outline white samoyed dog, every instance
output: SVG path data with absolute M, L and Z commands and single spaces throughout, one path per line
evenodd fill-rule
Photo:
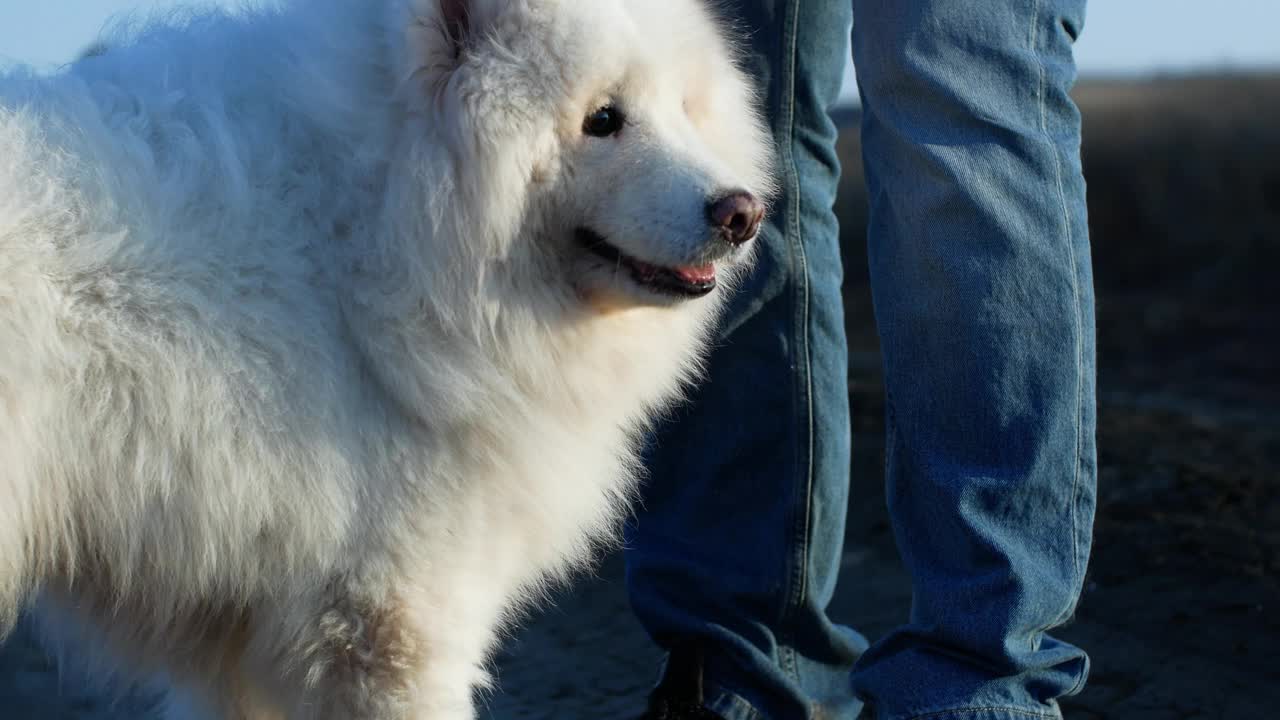
M 31 602 L 82 622 L 125 668 L 162 673 L 215 717 L 456 720 L 474 717 L 472 692 L 486 684 L 485 657 L 512 611 L 609 540 L 634 484 L 638 437 L 694 374 L 727 289 L 746 266 L 770 190 L 771 145 L 720 19 L 698 0 L 285 0 L 275 7 L 228 15 L 194 14 L 124 33 L 52 77 L 12 69 L 0 77 L 0 632 Z

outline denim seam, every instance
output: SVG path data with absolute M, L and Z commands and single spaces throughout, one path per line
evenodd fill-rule
M 813 436 L 812 381 L 809 352 L 808 324 L 809 296 L 807 258 L 800 233 L 801 191 L 801 177 L 795 158 L 795 91 L 798 38 L 797 28 L 800 2 L 790 3 L 791 12 L 784 28 L 782 48 L 786 65 L 783 100 L 786 144 L 785 153 L 790 193 L 787 210 L 788 216 L 784 236 L 793 262 L 799 265 L 792 273 L 796 286 L 793 292 L 793 352 L 802 355 L 795 391 L 798 401 L 803 407 L 804 446 L 808 449 L 795 448 L 796 476 L 805 478 L 804 495 L 796 500 L 803 504 L 803 508 L 792 507 L 796 514 L 793 519 L 792 536 L 796 549 L 786 560 L 792 564 L 788 573 L 790 587 L 783 605 L 779 649 L 779 664 L 793 680 L 799 681 L 799 670 L 794 648 L 794 640 L 787 620 L 802 603 L 806 592 L 810 516 L 812 492 Z
M 985 713 L 996 712 L 1028 718 L 1040 718 L 1046 720 L 1058 720 L 1060 715 L 1027 710 L 1020 708 L 1004 706 L 980 706 L 948 709 L 910 716 L 907 720 L 927 720 L 935 718 L 954 717 L 958 718 L 975 713 Z
M 1070 261 L 1070 276 L 1075 315 L 1076 378 L 1077 385 L 1075 417 L 1076 429 L 1072 492 L 1069 511 L 1071 520 L 1071 557 L 1073 574 L 1072 587 L 1082 584 L 1083 574 L 1080 565 L 1080 532 L 1077 506 L 1080 492 L 1080 476 L 1083 459 L 1084 405 L 1085 380 L 1084 375 L 1084 347 L 1082 311 L 1073 227 L 1063 182 L 1062 160 L 1057 146 L 1048 130 L 1046 89 L 1047 71 L 1039 48 L 1040 40 L 1039 26 L 1044 0 L 1035 0 L 1030 29 L 1030 48 L 1037 61 L 1039 75 L 1038 98 L 1041 132 L 1053 156 L 1056 186 L 1065 234 L 1067 255 Z M 1064 623 L 1071 614 L 1075 603 L 1069 602 L 1054 624 Z

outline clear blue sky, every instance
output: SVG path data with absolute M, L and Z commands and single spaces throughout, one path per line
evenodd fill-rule
M 1085 32 L 1076 49 L 1082 73 L 1132 73 L 1203 68 L 1280 66 L 1280 0 L 1092 0 Z M 178 4 L 177 0 L 0 0 L 0 62 L 25 62 L 48 68 L 69 60 L 90 42 L 104 21 L 113 14 L 132 9 L 157 7 Z M 220 0 L 220 4 L 235 6 L 238 0 Z

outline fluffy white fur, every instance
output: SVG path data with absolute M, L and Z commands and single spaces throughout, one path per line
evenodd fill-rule
M 298 0 L 240 15 L 192 14 L 105 39 L 105 49 L 48 78 L 15 71 L 0 77 L 0 633 L 32 599 L 86 621 L 129 669 L 164 671 L 219 717 L 456 720 L 473 717 L 472 690 L 487 683 L 483 662 L 505 618 L 547 582 L 588 559 L 594 543 L 610 538 L 634 477 L 636 437 L 695 371 L 708 327 L 747 248 L 722 249 L 708 230 L 706 202 L 728 189 L 768 193 L 767 144 L 750 92 L 711 13 L 693 0 Z M 705 298 L 677 300 L 652 291 L 573 242 L 578 227 L 590 227 L 632 257 L 667 266 L 715 260 L 722 285 Z M 583 117 L 609 103 L 624 110 L 628 124 L 617 137 L 584 136 Z

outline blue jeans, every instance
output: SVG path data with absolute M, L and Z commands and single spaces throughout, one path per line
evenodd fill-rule
M 831 210 L 839 171 L 828 109 L 837 94 L 851 15 L 850 0 L 744 0 L 739 3 L 778 147 L 783 193 L 774 206 L 758 270 L 731 309 L 706 382 L 689 405 L 654 437 L 645 501 L 629 533 L 628 580 L 633 608 L 655 642 L 668 649 L 696 644 L 705 652 L 705 705 L 728 719 L 855 718 L 864 707 L 876 718 L 1059 718 L 1056 698 L 1079 691 L 1088 673 L 1085 653 L 1046 634 L 1071 616 L 1080 593 L 1089 552 L 1095 493 L 1093 301 L 1078 113 L 1067 93 L 1075 78 L 1071 44 L 1083 24 L 1084 0 L 854 0 L 853 40 L 863 101 L 864 158 L 870 196 L 870 268 L 885 367 L 889 506 L 899 548 L 914 581 L 910 621 L 873 646 L 825 615 L 839 567 L 848 494 L 849 433 L 838 233 Z

